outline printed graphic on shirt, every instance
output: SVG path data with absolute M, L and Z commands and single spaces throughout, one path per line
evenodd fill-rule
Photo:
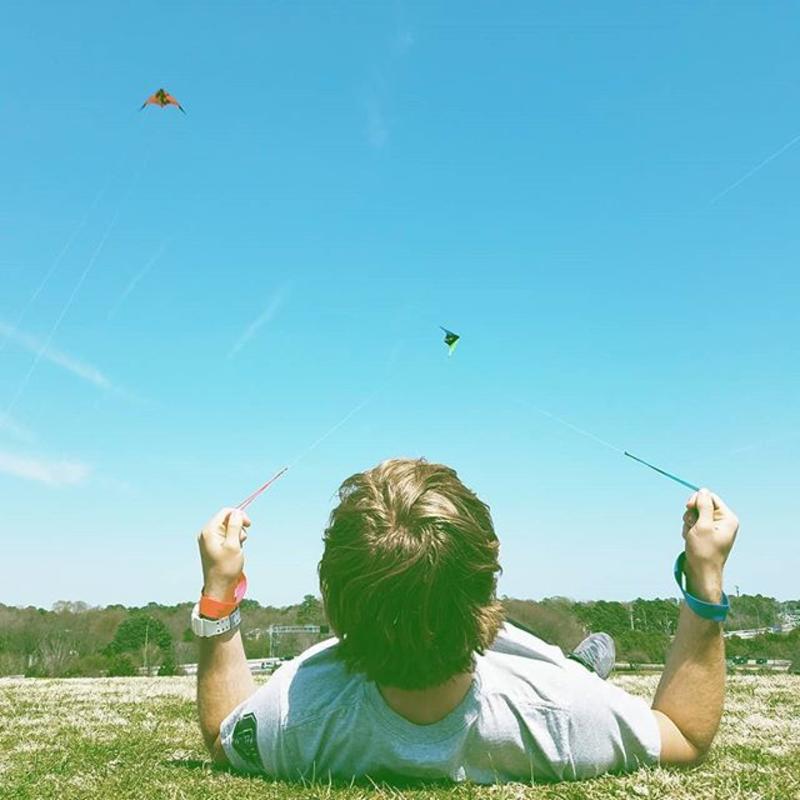
M 263 769 L 257 746 L 257 737 L 256 733 L 257 725 L 256 718 L 253 713 L 247 713 L 235 725 L 232 741 L 233 747 L 236 752 L 244 761 L 248 767 L 258 770 Z

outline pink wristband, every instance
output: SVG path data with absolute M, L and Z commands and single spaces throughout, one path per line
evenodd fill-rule
M 242 573 L 239 581 L 234 590 L 232 601 L 223 601 L 212 598 L 201 593 L 199 608 L 199 612 L 201 616 L 212 619 L 218 619 L 230 615 L 234 609 L 238 607 L 245 595 L 247 587 L 247 581 L 246 576 Z

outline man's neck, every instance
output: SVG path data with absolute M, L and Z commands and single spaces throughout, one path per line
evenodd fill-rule
M 445 683 L 438 686 L 420 690 L 405 690 L 392 687 L 378 686 L 379 690 L 388 706 L 398 714 L 413 723 L 421 725 L 432 724 L 441 720 L 457 707 L 469 690 L 474 675 L 470 672 L 457 675 Z

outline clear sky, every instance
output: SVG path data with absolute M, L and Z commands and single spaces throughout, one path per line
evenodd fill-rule
M 288 604 L 315 590 L 322 531 L 340 480 L 387 457 L 405 455 L 449 463 L 491 505 L 506 565 L 499 592 L 515 597 L 627 598 L 676 594 L 671 576 L 688 491 L 534 410 L 534 405 L 725 496 L 743 525 L 728 567 L 727 589 L 797 598 L 800 566 L 800 332 L 800 143 L 781 149 L 800 133 L 800 7 L 781 3 L 295 3 L 15 3 L 5 7 L 0 35 L 0 275 L 0 603 L 49 605 L 59 599 L 126 604 L 193 600 L 202 583 L 195 534 L 217 507 L 236 503 L 368 398 L 369 402 L 307 455 L 252 508 L 253 530 L 245 549 L 252 596 L 265 603 Z M 188 111 L 138 106 L 161 85 Z M 455 355 L 448 359 L 439 324 L 463 336 Z

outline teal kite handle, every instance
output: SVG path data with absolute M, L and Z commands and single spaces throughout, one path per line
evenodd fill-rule
M 695 491 L 699 491 L 699 487 L 692 484 L 676 476 L 661 469 L 626 451 L 624 451 L 624 455 L 640 463 L 682 485 Z

